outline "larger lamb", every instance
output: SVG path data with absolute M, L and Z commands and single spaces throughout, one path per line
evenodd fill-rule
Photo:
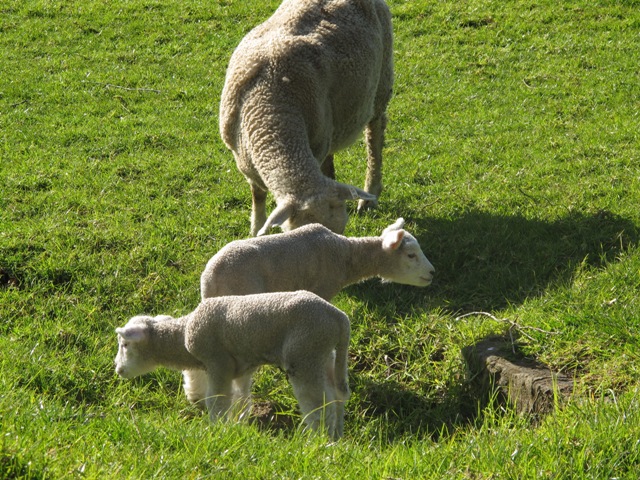
M 345 201 L 360 198 L 359 209 L 374 206 L 382 189 L 381 154 L 386 123 L 386 108 L 391 96 L 393 79 L 392 44 L 392 29 L 389 9 L 383 0 L 285 0 L 271 17 L 248 33 L 238 46 L 230 59 L 220 105 L 220 130 L 223 141 L 232 150 L 238 167 L 250 184 L 252 195 L 251 235 L 262 235 L 278 224 L 286 231 L 311 223 L 321 223 L 335 232 L 342 233 L 348 220 Z M 335 181 L 333 153 L 353 143 L 364 129 L 368 154 L 365 190 Z M 278 205 L 267 219 L 265 204 L 268 190 L 272 193 Z

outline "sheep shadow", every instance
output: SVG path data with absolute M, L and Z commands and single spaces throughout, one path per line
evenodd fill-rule
M 554 221 L 531 219 L 516 215 L 498 215 L 478 210 L 466 212 L 452 218 L 424 218 L 409 212 L 405 215 L 407 227 L 419 241 L 424 252 L 436 268 L 433 284 L 425 289 L 370 281 L 349 287 L 347 292 L 360 298 L 371 305 L 388 305 L 391 301 L 400 315 L 439 308 L 445 313 L 456 314 L 462 311 L 493 311 L 522 303 L 528 298 L 538 296 L 550 287 L 567 283 L 581 265 L 600 268 L 615 260 L 621 252 L 637 244 L 640 237 L 640 228 L 631 221 L 609 211 L 600 211 L 593 213 L 572 212 Z
M 520 304 L 549 290 L 569 283 L 579 268 L 602 268 L 613 262 L 626 250 L 639 244 L 640 230 L 632 221 L 608 211 L 590 213 L 572 212 L 554 221 L 529 219 L 516 215 L 498 215 L 481 211 L 469 211 L 452 218 L 423 218 L 410 212 L 405 215 L 408 230 L 418 238 L 424 252 L 437 269 L 434 282 L 429 288 L 420 288 L 369 281 L 349 287 L 346 294 L 362 299 L 371 318 L 385 318 L 390 325 L 403 317 L 436 309 L 445 314 L 454 315 L 471 311 L 494 311 Z M 409 434 L 414 438 L 428 437 L 436 440 L 461 425 L 474 424 L 482 414 L 482 409 L 493 400 L 492 393 L 480 388 L 468 379 L 452 380 L 447 387 L 438 391 L 426 386 L 408 388 L 393 381 L 358 380 L 359 409 L 368 419 L 385 418 L 385 431 L 390 439 L 404 437 Z M 474 346 L 461 349 L 463 359 Z M 521 360 L 525 357 L 517 350 L 513 354 Z

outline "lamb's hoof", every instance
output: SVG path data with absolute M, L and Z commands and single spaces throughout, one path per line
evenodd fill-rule
M 192 396 L 192 397 L 187 396 L 187 400 L 194 406 L 199 409 L 205 411 L 207 410 L 206 403 L 205 399 L 202 397 L 196 397 Z
M 377 200 L 365 200 L 361 199 L 358 203 L 357 212 L 360 213 L 365 211 L 368 210 L 376 208 L 378 203 Z

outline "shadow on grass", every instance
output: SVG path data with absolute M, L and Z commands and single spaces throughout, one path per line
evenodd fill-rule
M 556 372 L 551 372 L 547 366 L 525 355 L 521 350 L 513 334 L 505 333 L 500 335 L 492 334 L 462 348 L 461 353 L 466 365 L 465 379 L 451 379 L 450 384 L 440 388 L 423 384 L 419 390 L 409 390 L 401 383 L 389 380 L 377 381 L 353 375 L 355 382 L 354 391 L 358 404 L 350 407 L 368 423 L 380 420 L 381 427 L 380 436 L 390 442 L 401 441 L 405 439 L 420 440 L 426 438 L 436 441 L 447 437 L 460 428 L 476 425 L 482 422 L 488 407 L 506 410 L 522 415 L 533 425 L 556 407 L 569 399 L 573 388 L 573 379 Z
M 355 386 L 353 399 L 358 399 L 359 405 L 352 405 L 348 408 L 353 411 L 367 423 L 376 422 L 380 424 L 380 437 L 391 443 L 405 439 L 420 440 L 426 438 L 436 441 L 451 434 L 459 427 L 471 424 L 477 416 L 478 408 L 477 400 L 471 396 L 467 384 L 460 384 L 447 389 L 439 389 L 433 388 L 419 392 L 410 390 L 398 382 L 387 380 L 381 382 L 359 378 Z
M 555 221 L 530 220 L 520 216 L 502 216 L 480 211 L 470 211 L 450 219 L 420 217 L 416 215 L 406 216 L 408 228 L 418 239 L 425 253 L 436 268 L 434 283 L 426 289 L 368 282 L 350 287 L 348 291 L 374 305 L 392 301 L 400 314 L 418 310 L 438 308 L 453 314 L 463 311 L 492 311 L 520 304 L 530 297 L 540 295 L 551 286 L 568 282 L 581 264 L 598 268 L 614 261 L 622 251 L 639 243 L 640 229 L 631 221 L 605 210 L 590 214 L 574 212 Z
M 554 221 L 531 220 L 520 216 L 502 216 L 480 211 L 469 211 L 452 218 L 423 218 L 406 215 L 407 229 L 417 237 L 425 253 L 437 269 L 433 285 L 424 289 L 370 281 L 349 287 L 348 292 L 366 302 L 369 316 L 393 322 L 403 316 L 438 309 L 443 313 L 454 315 L 467 311 L 494 311 L 522 303 L 555 287 L 569 283 L 581 267 L 602 268 L 616 260 L 622 252 L 639 244 L 640 230 L 633 222 L 607 211 L 592 213 L 571 213 Z M 403 384 L 391 381 L 358 380 L 358 406 L 352 407 L 361 412 L 366 421 L 382 420 L 384 433 L 390 440 L 411 437 L 437 439 L 462 426 L 481 421 L 482 411 L 494 398 L 495 393 L 479 387 L 470 378 L 462 381 L 453 380 L 439 391 L 429 387 L 408 390 Z M 523 365 L 528 363 L 515 344 L 513 354 Z M 463 353 L 475 347 L 469 345 Z
M 345 430 L 348 436 L 350 430 L 360 431 L 362 427 L 355 424 L 366 422 L 373 436 L 377 430 L 381 438 L 390 443 L 409 438 L 416 440 L 427 438 L 436 441 L 451 434 L 457 426 L 471 424 L 477 415 L 477 399 L 473 398 L 466 392 L 461 392 L 457 388 L 449 390 L 443 395 L 436 391 L 418 393 L 409 390 L 400 383 L 388 380 L 381 383 L 353 375 L 353 393 L 347 405 L 347 415 L 345 419 Z M 250 422 L 263 431 L 276 435 L 293 436 L 300 427 L 302 418 L 297 408 L 293 411 L 285 405 L 270 401 L 261 401 L 253 404 Z M 371 427 L 370 423 L 377 423 L 377 427 Z

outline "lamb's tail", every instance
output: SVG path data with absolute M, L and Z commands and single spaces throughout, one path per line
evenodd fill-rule
M 344 402 L 348 400 L 350 393 L 348 382 L 348 350 L 350 342 L 350 325 L 349 318 L 343 313 L 340 319 L 340 334 L 335 349 L 335 361 L 334 365 L 335 381 L 337 391 L 338 399 Z

